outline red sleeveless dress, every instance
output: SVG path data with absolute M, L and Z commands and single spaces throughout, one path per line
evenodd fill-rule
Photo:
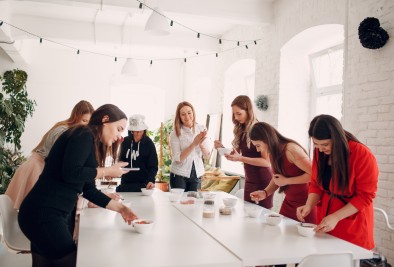
M 269 184 L 272 177 L 272 171 L 270 167 L 266 167 L 256 166 L 245 163 L 244 162 L 245 181 L 244 196 L 244 200 L 253 203 L 255 202 L 250 199 L 250 193 L 255 191 L 264 189 Z M 249 149 L 247 146 L 246 138 L 243 138 L 239 145 L 240 150 L 243 156 L 252 158 L 256 158 L 261 157 L 260 151 L 258 153 L 255 147 L 251 142 Z M 259 203 L 259 205 L 270 210 L 273 206 L 273 194 Z
M 285 197 L 279 213 L 287 217 L 298 221 L 296 214 L 296 209 L 301 206 L 305 205 L 308 197 L 309 183 L 302 184 L 291 184 L 286 186 L 284 190 Z M 301 175 L 305 172 L 289 161 L 285 155 L 284 155 L 282 159 L 283 168 L 284 172 L 282 175 L 286 176 L 289 179 Z M 316 208 L 314 208 L 309 215 L 305 218 L 305 222 L 312 223 L 316 223 Z

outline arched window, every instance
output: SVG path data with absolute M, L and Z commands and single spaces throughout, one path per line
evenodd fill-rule
M 225 147 L 232 147 L 231 143 L 234 138 L 233 132 L 233 128 L 231 103 L 237 95 L 248 95 L 252 101 L 254 100 L 255 70 L 255 60 L 251 59 L 243 59 L 232 64 L 225 73 L 225 77 L 223 97 L 223 109 L 222 132 L 222 142 Z M 244 174 L 243 165 L 239 162 L 227 161 L 223 156 L 220 160 L 222 169 L 233 173 Z

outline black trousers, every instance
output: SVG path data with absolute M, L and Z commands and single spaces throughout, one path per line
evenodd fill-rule
M 197 176 L 194 163 L 193 162 L 192 169 L 190 175 L 190 177 L 186 177 L 174 174 L 175 173 L 170 173 L 170 187 L 173 188 L 181 188 L 185 189 L 185 192 L 192 191 L 196 191 L 201 188 L 201 181 L 200 177 L 197 177 Z
M 141 188 L 146 188 L 146 185 L 148 184 L 137 182 L 133 183 L 128 183 L 120 184 L 120 185 L 116 187 L 116 192 L 141 192 Z
M 39 209 L 25 209 L 19 213 L 18 220 L 22 231 L 31 242 L 31 248 L 32 254 L 37 254 L 49 260 L 59 260 L 67 256 L 76 252 L 77 247 L 73 239 L 73 235 L 75 220 L 75 213 L 65 213 L 55 209 L 49 208 L 41 208 Z

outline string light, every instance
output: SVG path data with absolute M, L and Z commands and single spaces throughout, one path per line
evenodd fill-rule
M 173 20 L 171 20 L 170 25 L 171 26 L 173 26 Z
M 238 46 L 240 46 L 240 42 L 238 40 L 237 45 Z
M 200 38 L 200 33 L 198 33 L 197 36 L 197 38 Z
M 27 31 L 23 29 L 8 23 L 8 22 L 0 20 L 0 26 L 6 24 L 11 27 L 34 37 L 39 38 L 41 44 L 45 39 L 45 41 L 62 46 L 75 51 L 78 55 L 82 52 L 88 53 L 96 55 L 114 58 L 114 61 L 117 62 L 118 58 L 123 59 L 132 58 L 130 59 L 149 61 L 151 66 L 153 63 L 153 59 L 141 58 L 121 57 L 114 57 L 114 55 L 108 54 L 92 51 L 79 49 L 70 45 L 69 45 L 55 41 L 41 37 L 36 34 Z M 218 57 L 220 53 L 224 53 L 238 48 L 238 46 L 236 46 L 217 52 L 201 54 L 196 50 L 196 55 L 184 58 L 159 58 L 154 60 L 158 61 L 179 60 L 184 60 L 184 62 L 187 62 L 187 58 L 206 56 L 209 56 L 215 54 L 216 57 Z M 262 39 L 257 39 L 249 42 L 245 41 L 241 41 L 242 42 L 248 42 L 245 46 L 247 50 L 249 45 L 253 43 L 257 45 L 257 41 Z M 220 44 L 222 44 L 222 40 L 229 41 L 225 39 L 218 38 Z M 204 35 L 204 34 L 196 32 L 197 34 Z M 236 42 L 239 46 L 240 41 Z
M 139 9 L 142 9 L 143 5 L 141 2 L 139 5 Z
M 246 49 L 248 49 L 248 45 L 245 45 Z

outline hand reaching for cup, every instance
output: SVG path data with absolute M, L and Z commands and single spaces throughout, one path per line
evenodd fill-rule
M 155 188 L 155 184 L 151 182 L 148 182 L 147 187 L 146 185 L 146 189 L 154 189 Z
M 264 200 L 267 196 L 266 191 L 264 190 L 257 190 L 259 191 L 255 191 L 251 193 L 250 194 L 251 200 L 253 201 L 257 204 L 259 203 L 257 202 Z
M 218 140 L 215 140 L 214 143 L 214 147 L 215 149 L 220 148 L 224 148 L 223 144 Z

